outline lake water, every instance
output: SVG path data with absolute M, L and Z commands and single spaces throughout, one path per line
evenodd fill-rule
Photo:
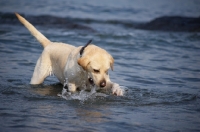
M 94 0 L 82 1 L 66 0 L 54 1 L 36 0 L 32 1 L 22 0 L 15 1 L 7 0 L 0 0 L 0 63 L 0 131 L 64 131 L 200 131 L 200 32 L 183 32 L 139 30 L 123 24 L 133 22 L 137 23 L 150 21 L 157 17 L 164 16 L 181 16 L 200 17 L 200 1 L 196 0 L 153 0 L 149 1 L 145 0 Z M 51 76 L 41 85 L 33 86 L 29 84 L 36 62 L 43 49 L 42 47 L 27 30 L 25 27 L 20 24 L 13 14 L 14 11 L 23 14 L 31 22 L 48 38 L 52 41 L 64 42 L 79 46 L 84 45 L 89 39 L 93 39 L 93 43 L 102 48 L 106 49 L 115 59 L 114 71 L 110 71 L 110 77 L 112 81 L 120 84 L 126 91 L 125 95 L 121 97 L 107 94 L 96 93 L 92 94 L 88 93 L 79 93 L 67 99 L 58 96 L 62 91 L 62 85 L 60 85 L 55 77 Z

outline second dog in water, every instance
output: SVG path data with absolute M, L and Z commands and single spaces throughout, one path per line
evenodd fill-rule
M 83 89 L 90 89 L 95 86 L 97 89 L 104 89 L 111 90 L 113 94 L 115 94 L 119 96 L 123 96 L 123 91 L 117 83 L 111 82 L 109 76 L 108 71 L 110 68 L 113 70 L 114 59 L 108 52 L 101 48 L 94 45 L 90 45 L 89 41 L 86 46 L 75 47 L 75 46 L 58 42 L 52 42 L 49 40 L 42 34 L 31 24 L 25 19 L 23 17 L 16 13 L 16 15 L 21 23 L 28 29 L 31 33 L 42 45 L 44 49 L 36 64 L 32 78 L 30 84 L 42 84 L 46 77 L 53 73 L 63 85 L 66 84 L 68 88 L 68 91 L 73 92 L 78 89 L 82 90 Z

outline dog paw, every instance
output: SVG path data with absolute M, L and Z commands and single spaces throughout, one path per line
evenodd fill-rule
M 123 96 L 124 92 L 125 91 L 121 88 L 120 88 L 119 84 L 115 83 L 114 83 L 112 87 L 112 94 L 119 96 Z
M 76 91 L 76 87 L 75 84 L 71 83 L 68 83 L 68 91 L 71 92 L 75 92 Z

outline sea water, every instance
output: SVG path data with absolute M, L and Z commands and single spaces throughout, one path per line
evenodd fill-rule
M 101 1 L 93 0 L 84 1 L 64 0 L 56 1 L 52 0 L 44 1 L 39 0 L 29 1 L 24 0 L 12 1 L 1 0 L 0 3 L 0 131 L 90 131 L 200 131 L 200 32 L 184 32 L 154 30 L 136 29 L 133 25 L 141 24 L 162 16 L 178 16 L 199 17 L 200 2 L 196 0 L 169 1 L 161 0 L 153 0 L 149 1 L 141 0 L 105 0 Z M 42 52 L 43 48 L 16 18 L 14 12 L 22 13 L 40 31 L 49 39 L 53 41 L 68 43 L 77 46 L 82 46 L 92 38 L 94 44 L 106 50 L 115 58 L 114 71 L 109 71 L 111 81 L 117 83 L 121 86 L 126 88 L 124 96 L 117 96 L 110 94 L 97 92 L 93 90 L 89 92 L 85 91 L 81 91 L 73 94 L 63 91 L 63 87 L 54 76 L 48 77 L 42 85 L 29 85 L 30 80 L 37 60 Z

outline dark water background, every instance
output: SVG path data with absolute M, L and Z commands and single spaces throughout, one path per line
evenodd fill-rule
M 200 17 L 200 1 L 196 0 L 132 0 L 94 0 L 82 1 L 64 0 L 54 1 L 36 0 L 32 1 L 22 0 L 15 1 L 7 0 L 1 0 L 0 3 L 0 131 L 90 131 L 200 131 L 200 33 L 183 31 L 181 32 L 137 29 L 129 25 L 133 23 L 137 24 L 147 22 L 161 16 L 175 16 L 196 17 Z M 41 46 L 17 20 L 12 12 L 18 12 L 22 14 L 42 32 L 47 37 L 53 41 L 63 42 L 72 44 L 76 46 L 84 45 L 88 40 L 92 38 L 95 44 L 107 50 L 115 59 L 114 72 L 110 72 L 111 81 L 118 83 L 127 89 L 125 96 L 119 97 L 110 95 L 106 96 L 92 96 L 86 99 L 79 97 L 76 99 L 66 100 L 56 95 L 62 91 L 62 85 L 60 85 L 55 77 L 49 77 L 44 84 L 36 86 L 28 85 L 37 60 L 43 50 Z

